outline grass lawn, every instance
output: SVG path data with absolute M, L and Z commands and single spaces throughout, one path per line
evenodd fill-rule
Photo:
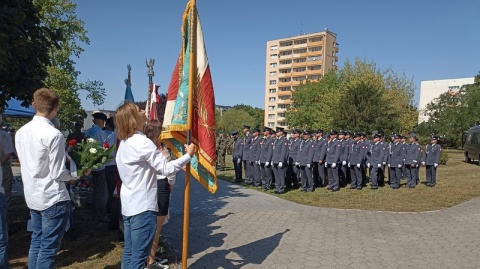
M 329 192 L 324 188 L 317 189 L 313 192 L 304 193 L 299 190 L 292 190 L 280 195 L 274 194 L 272 190 L 265 192 L 296 203 L 320 207 L 347 209 L 354 209 L 388 211 L 413 212 L 436 210 L 448 208 L 469 200 L 480 195 L 480 166 L 476 163 L 465 163 L 463 151 L 457 150 L 444 150 L 449 154 L 449 159 L 446 165 L 439 166 L 437 173 L 437 187 L 431 188 L 425 186 L 426 179 L 424 166 L 420 168 L 420 179 L 421 183 L 414 189 L 410 189 L 404 188 L 406 181 L 401 181 L 401 188 L 396 190 L 388 188 L 388 185 L 376 191 L 371 190 L 367 187 L 360 191 L 343 188 L 338 192 Z M 227 168 L 223 171 L 217 171 L 218 178 L 234 183 L 234 171 L 231 156 L 226 156 L 226 162 Z M 256 189 L 263 192 L 260 188 L 252 187 L 248 188 Z
M 425 186 L 425 169 L 421 167 L 420 174 L 421 184 L 414 189 L 403 188 L 396 190 L 392 190 L 387 186 L 375 191 L 365 188 L 361 191 L 346 189 L 342 189 L 338 192 L 328 193 L 325 188 L 317 189 L 311 193 L 304 193 L 299 190 L 293 190 L 281 195 L 277 195 L 270 191 L 265 193 L 298 203 L 313 206 L 334 208 L 414 212 L 436 210 L 451 207 L 476 197 L 480 196 L 480 167 L 476 164 L 470 164 L 463 162 L 463 152 L 450 150 L 448 164 L 438 168 L 437 185 L 434 189 Z M 66 234 L 60 251 L 56 258 L 56 268 L 76 268 L 81 269 L 120 268 L 120 262 L 123 249 L 123 242 L 118 241 L 117 231 L 109 231 L 105 225 L 97 224 L 93 221 L 90 208 L 80 207 L 75 210 L 76 239 L 73 239 L 71 234 Z M 30 240 L 30 233 L 26 231 L 26 223 L 28 216 L 28 211 L 23 197 L 13 197 L 10 212 L 10 227 L 13 232 L 10 236 L 8 250 L 11 268 L 26 268 L 28 251 Z M 218 178 L 231 182 L 235 181 L 231 156 L 227 156 L 227 171 L 218 171 Z M 175 263 L 176 257 L 168 250 L 162 257 Z M 250 187 L 262 192 L 259 188 Z

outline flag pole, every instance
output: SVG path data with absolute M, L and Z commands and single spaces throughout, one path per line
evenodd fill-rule
M 196 50 L 196 25 L 197 21 L 196 14 L 196 0 L 190 0 L 191 4 L 190 21 L 190 51 L 189 66 L 190 64 L 189 73 L 188 96 L 187 137 L 187 144 L 191 144 L 191 132 L 193 116 L 193 96 L 194 86 L 196 83 L 196 54 L 194 53 Z M 182 262 L 182 269 L 187 269 L 188 265 L 188 247 L 189 225 L 189 216 L 190 194 L 190 183 L 191 167 L 190 162 L 186 165 L 185 178 L 184 201 L 184 210 L 183 233 Z

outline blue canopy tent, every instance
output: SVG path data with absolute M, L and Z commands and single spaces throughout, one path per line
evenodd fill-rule
M 27 108 L 26 108 L 22 106 L 21 105 L 22 102 L 14 98 L 12 98 L 7 102 L 8 106 L 2 114 L 3 117 L 7 117 L 26 118 L 30 118 L 34 116 L 35 112 L 32 106 L 31 105 Z

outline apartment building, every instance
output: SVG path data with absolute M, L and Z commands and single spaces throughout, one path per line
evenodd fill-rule
M 424 122 L 429 120 L 429 118 L 425 113 L 426 106 L 430 103 L 436 98 L 437 98 L 442 94 L 447 92 L 451 92 L 453 94 L 457 94 L 462 87 L 466 85 L 474 83 L 474 77 L 467 78 L 461 78 L 449 79 L 435 80 L 421 81 L 420 91 L 419 106 L 419 110 L 418 123 Z
M 331 69 L 336 67 L 338 48 L 336 35 L 327 29 L 321 32 L 300 35 L 292 37 L 268 41 L 266 48 L 265 96 L 265 108 L 264 125 L 270 127 L 280 127 L 288 129 L 288 124 L 285 118 L 285 111 L 289 108 L 292 103 L 292 91 L 307 80 L 315 81 L 320 79 Z

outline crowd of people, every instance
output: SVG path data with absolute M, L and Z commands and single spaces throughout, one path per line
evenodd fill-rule
M 32 120 L 19 129 L 15 136 L 15 146 L 20 164 L 25 198 L 30 214 L 33 229 L 28 256 L 28 268 L 54 268 L 54 261 L 72 213 L 72 198 L 68 190 L 69 184 L 76 185 L 81 175 L 76 176 L 67 169 L 67 159 L 72 160 L 68 155 L 72 147 L 68 142 L 74 139 L 78 142 L 89 138 L 94 139 L 102 144 L 116 145 L 115 158 L 103 166 L 93 170 L 89 176 L 93 185 L 93 215 L 96 222 L 108 224 L 110 229 L 123 228 L 124 246 L 121 264 L 122 268 L 168 268 L 156 256 L 161 229 L 168 215 L 169 201 L 176 173 L 191 160 L 195 150 L 195 145 L 185 145 L 185 155 L 172 161 L 169 152 L 159 140 L 162 124 L 155 120 L 148 121 L 145 112 L 133 103 L 127 101 L 118 107 L 113 118 L 108 118 L 103 112 L 93 113 L 93 126 L 83 133 L 81 123 L 75 124 L 75 131 L 69 135 L 66 140 L 60 130 L 56 116 L 60 108 L 58 95 L 50 89 L 42 88 L 34 93 L 32 105 L 36 113 Z M 6 215 L 7 207 L 6 190 L 0 186 L 0 269 L 9 268 L 7 251 L 8 237 Z M 5 162 L 15 150 L 4 141 L 4 136 L 0 132 L 1 146 L 0 161 Z M 7 178 L 4 170 L 0 181 Z
M 335 192 L 349 184 L 351 189 L 360 190 L 369 184 L 371 189 L 376 190 L 387 182 L 392 189 L 400 189 L 400 180 L 407 179 L 406 188 L 415 188 L 419 182 L 419 167 L 423 164 L 426 168 L 426 186 L 433 188 L 436 184 L 436 171 L 440 161 L 442 147 L 437 143 L 440 137 L 432 136 L 429 144 L 422 148 L 418 142 L 416 134 L 412 133 L 408 137 L 392 133 L 388 142 L 384 134 L 374 130 L 371 135 L 372 140 L 368 139 L 365 132 L 338 131 L 333 130 L 325 133 L 320 129 L 315 131 L 294 129 L 287 139 L 287 134 L 283 128 L 272 129 L 266 126 L 262 131 L 256 127 L 250 132 L 250 126 L 244 125 L 242 138 L 237 131 L 232 133 L 232 160 L 234 165 L 236 181 L 270 190 L 274 188 L 275 193 L 282 194 L 288 189 L 295 189 L 299 188 L 304 192 L 311 192 L 318 188 L 326 187 L 328 191 Z M 224 165 L 224 161 L 219 161 L 220 165 Z M 220 154 L 218 158 L 226 158 Z

